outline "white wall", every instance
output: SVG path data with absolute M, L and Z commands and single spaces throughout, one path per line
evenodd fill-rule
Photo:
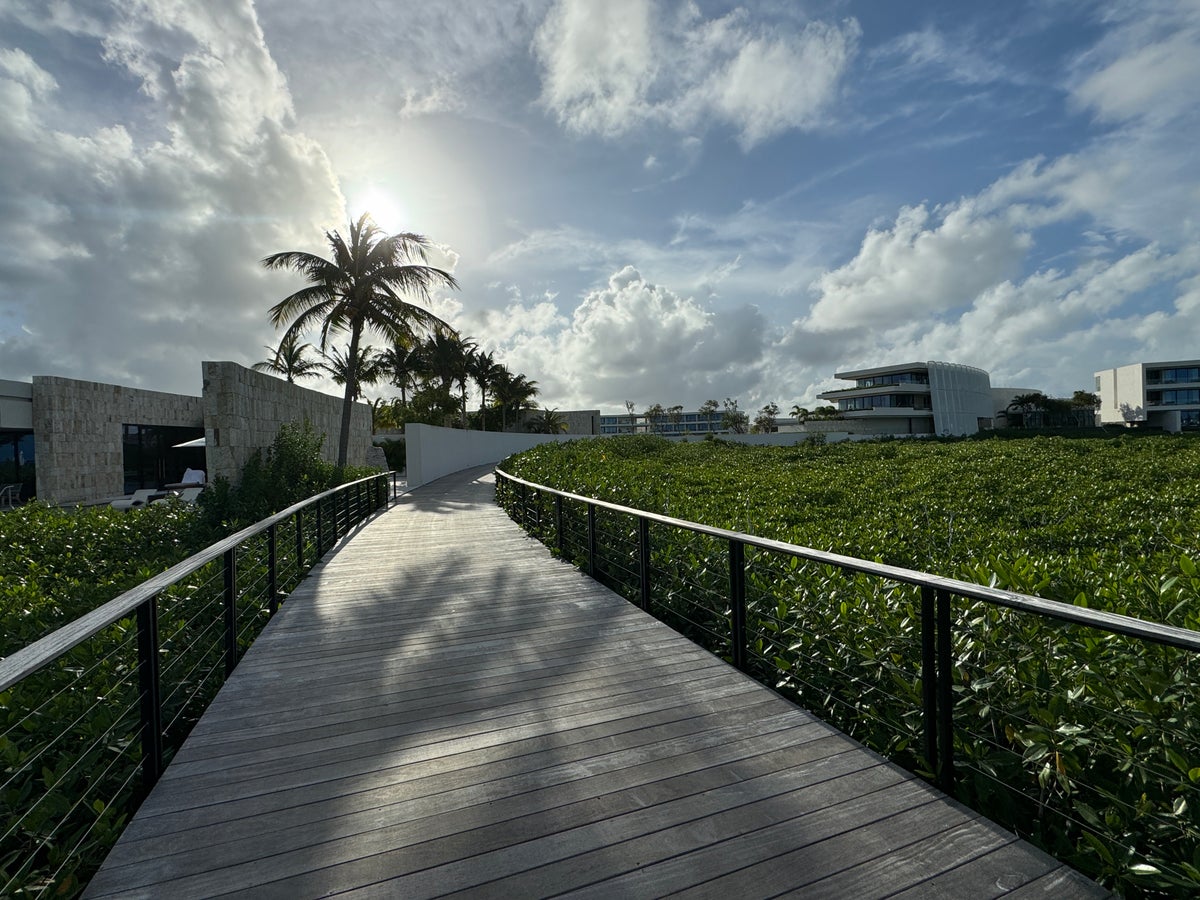
M 1100 418 L 1102 423 L 1124 423 L 1145 421 L 1147 417 L 1146 406 L 1144 364 L 1136 363 L 1095 373 L 1100 383 L 1099 391 L 1101 398 Z
M 935 434 L 966 435 L 978 433 L 981 419 L 990 424 L 994 413 L 989 374 L 985 371 L 972 367 L 958 364 L 928 361 L 928 370 Z
M 577 439 L 581 436 L 487 432 L 445 428 L 421 424 L 408 424 L 406 428 L 406 458 L 408 487 L 412 488 L 432 481 L 445 475 L 475 466 L 498 462 L 510 455 L 544 443 Z
M 471 431 L 410 423 L 406 428 L 406 458 L 408 487 L 413 488 L 452 473 L 476 466 L 499 462 L 508 456 L 547 442 L 584 439 L 588 436 L 527 434 Z M 767 434 L 719 435 L 720 440 L 753 445 L 792 446 L 815 435 L 791 432 Z M 818 436 L 830 443 L 874 438 L 878 435 L 851 435 L 844 432 L 834 432 Z M 703 437 L 687 436 L 688 441 L 704 440 Z M 668 437 L 667 440 L 680 441 L 685 437 Z

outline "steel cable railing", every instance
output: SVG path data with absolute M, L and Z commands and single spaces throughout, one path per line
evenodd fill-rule
M 147 792 L 278 604 L 320 557 L 355 527 L 389 502 L 389 475 L 379 475 L 346 484 L 296 504 L 209 547 L 0 661 L 0 835 L 0 896 L 72 896 L 79 893 Z
M 497 500 L 513 518 L 565 558 L 736 666 L 1064 860 L 1130 896 L 1181 896 L 1200 891 L 1200 729 L 1191 670 L 1200 647 L 1198 632 L 698 524 L 549 488 L 496 470 Z

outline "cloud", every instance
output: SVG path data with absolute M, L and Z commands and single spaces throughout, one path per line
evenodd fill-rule
M 1020 76 L 1003 65 L 989 58 L 989 53 L 971 36 L 958 34 L 951 38 L 936 28 L 927 27 L 921 30 L 902 34 L 871 51 L 870 56 L 872 61 L 885 66 L 895 76 L 906 78 L 926 78 L 939 75 L 948 80 L 967 85 L 981 85 L 1001 81 L 1019 80 Z
M 535 35 L 533 51 L 542 69 L 542 105 L 573 132 L 615 138 L 645 124 L 665 125 L 683 133 L 720 124 L 733 128 L 744 150 L 792 129 L 814 130 L 826 125 L 844 73 L 855 54 L 862 30 L 854 19 L 838 24 L 811 22 L 804 25 L 753 23 L 741 7 L 721 18 L 705 20 L 691 3 L 676 17 L 656 16 L 649 0 L 629 0 L 597 5 L 585 0 L 557 0 Z
M 1110 13 L 1118 22 L 1094 48 L 1079 60 L 1071 88 L 1073 102 L 1093 113 L 1100 122 L 1117 123 L 1142 120 L 1163 124 L 1181 116 L 1196 118 L 1196 86 L 1200 81 L 1200 8 L 1193 4 L 1165 4 L 1147 3 L 1127 18 L 1119 6 Z
M 541 402 L 548 406 L 620 408 L 627 399 L 642 405 L 657 402 L 695 406 L 707 398 L 741 391 L 756 381 L 765 339 L 765 320 L 754 307 L 715 311 L 644 278 L 635 267 L 626 266 L 611 274 L 605 286 L 585 294 L 567 316 L 559 312 L 557 305 L 547 298 L 527 303 L 518 299 L 502 311 L 461 322 L 470 334 L 477 326 L 507 365 L 536 379 L 542 388 Z
M 150 0 L 90 17 L 22 11 L 24 27 L 45 37 L 36 61 L 29 51 L 6 51 L 0 60 L 0 96 L 22 102 L 0 104 L 0 242 L 23 250 L 0 263 L 0 305 L 8 314 L 0 339 L 0 354 L 7 378 L 50 373 L 173 390 L 197 391 L 201 358 L 255 361 L 272 335 L 265 310 L 293 286 L 291 277 L 265 274 L 257 261 L 271 251 L 311 246 L 323 227 L 342 217 L 336 182 L 322 150 L 293 127 L 290 94 L 266 47 L 249 0 L 204 5 Z M 119 100 L 117 112 L 137 123 L 136 131 L 116 119 L 96 128 L 60 100 L 53 85 L 79 78 L 79 67 L 106 80 L 95 89 Z
M 808 327 L 820 331 L 854 327 L 885 328 L 923 316 L 935 316 L 963 306 L 981 291 L 1016 271 L 1031 242 L 1029 235 L 1016 230 L 1001 218 L 976 216 L 972 204 L 966 202 L 930 213 L 924 205 L 902 209 L 891 228 L 869 230 L 856 256 L 845 265 L 821 275 L 813 287 L 820 295 L 808 318 Z

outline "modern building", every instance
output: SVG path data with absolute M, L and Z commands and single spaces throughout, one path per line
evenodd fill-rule
M 33 497 L 56 504 L 94 502 L 181 480 L 185 468 L 204 469 L 209 478 L 224 477 L 235 482 L 252 453 L 271 446 L 282 424 L 307 421 L 326 438 L 322 452 L 332 463 L 336 458 L 343 399 L 298 386 L 230 362 L 202 362 L 202 395 L 182 395 L 51 376 L 34 376 L 32 383 L 0 380 L 0 485 L 21 484 L 21 499 Z M 370 406 L 355 403 L 348 457 L 351 464 L 364 465 L 372 442 Z
M 821 393 L 818 397 L 836 405 L 846 430 L 858 434 L 931 435 L 967 435 L 992 427 L 994 409 L 989 374 L 981 369 L 952 363 L 928 361 L 834 373 L 837 379 L 854 381 L 854 387 Z
M 719 410 L 713 413 L 695 411 L 649 416 L 643 413 L 599 415 L 599 434 L 603 435 L 656 433 L 667 436 L 696 435 L 723 433 L 726 429 L 722 427 L 722 414 Z
M 1135 363 L 1095 373 L 1095 392 L 1102 398 L 1099 413 L 1101 424 L 1122 423 L 1129 426 L 1159 428 L 1168 432 L 1200 430 L 1200 360 Z

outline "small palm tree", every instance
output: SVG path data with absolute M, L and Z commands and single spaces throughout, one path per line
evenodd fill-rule
M 502 430 L 507 430 L 507 413 L 511 411 L 516 414 L 525 409 L 537 408 L 532 398 L 540 392 L 536 381 L 529 380 L 522 374 L 514 374 L 505 367 L 494 386 L 494 393 L 502 414 Z
M 807 419 L 810 413 L 808 409 L 797 404 L 794 404 L 789 413 L 796 419 L 798 423 L 804 423 Z
M 337 231 L 325 233 L 331 252 L 331 260 L 303 251 L 282 252 L 266 257 L 262 263 L 269 269 L 294 269 L 305 276 L 309 284 L 272 307 L 269 315 L 276 328 L 287 324 L 287 334 L 295 337 L 320 324 L 320 349 L 325 350 L 331 334 L 348 331 L 350 339 L 346 357 L 353 362 L 360 358 L 359 347 L 364 330 L 375 330 L 392 341 L 411 339 L 419 332 L 450 327 L 431 312 L 404 300 L 402 294 L 414 295 L 428 303 L 433 287 L 457 288 L 457 283 L 451 274 L 425 263 L 429 239 L 414 233 L 384 234 L 366 213 L 350 225 L 348 241 Z M 338 449 L 338 466 L 346 465 L 354 398 L 359 392 L 357 383 L 359 375 L 353 363 L 347 371 Z
M 544 410 L 528 422 L 527 426 L 530 432 L 544 434 L 554 434 L 566 432 L 568 428 L 568 423 L 564 417 L 558 413 L 557 408 Z
M 407 389 L 415 385 L 415 379 L 420 369 L 419 349 L 405 341 L 396 341 L 391 348 L 380 353 L 378 359 L 384 377 L 393 385 L 400 389 L 400 404 L 407 407 Z
M 360 348 L 353 368 L 350 364 L 349 354 L 335 349 L 321 355 L 325 361 L 319 365 L 328 373 L 336 384 L 343 386 L 347 384 L 352 372 L 356 373 L 353 401 L 361 399 L 363 386 L 376 384 L 386 374 L 378 355 L 370 345 Z
M 322 371 L 322 365 L 317 361 L 306 357 L 306 352 L 312 345 L 308 343 L 298 343 L 299 336 L 289 331 L 282 338 L 277 348 L 273 348 L 268 345 L 264 348 L 271 352 L 271 358 L 253 364 L 252 368 L 257 371 L 262 371 L 284 376 L 289 383 L 294 383 L 296 379 L 315 377 Z

